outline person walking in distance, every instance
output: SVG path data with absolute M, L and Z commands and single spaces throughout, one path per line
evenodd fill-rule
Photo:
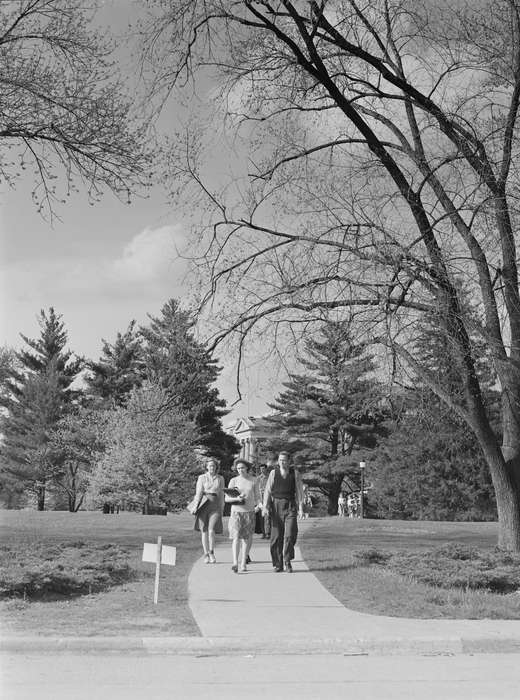
M 276 572 L 286 571 L 292 574 L 292 567 L 291 562 L 294 557 L 294 546 L 296 542 L 298 532 L 297 517 L 303 513 L 303 488 L 301 478 L 298 471 L 290 467 L 290 457 L 288 452 L 280 452 L 278 459 L 278 465 L 269 475 L 264 492 L 263 507 L 264 515 L 270 513 L 271 517 L 271 530 L 270 549 L 273 566 Z
M 257 478 L 262 502 L 264 497 L 265 489 L 270 471 L 274 468 L 274 460 L 267 459 L 267 464 L 262 464 L 260 467 L 260 473 Z M 270 539 L 271 530 L 270 513 L 266 515 L 262 512 L 260 513 L 261 521 L 260 526 L 261 524 L 262 539 Z

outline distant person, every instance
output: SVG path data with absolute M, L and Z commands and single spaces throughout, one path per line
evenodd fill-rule
M 347 499 L 347 512 L 349 518 L 353 518 L 357 517 L 358 511 L 358 501 L 355 493 L 350 493 Z
M 294 558 L 294 546 L 296 542 L 298 533 L 297 516 L 302 514 L 303 498 L 303 486 L 299 472 L 289 466 L 290 457 L 288 452 L 283 451 L 279 454 L 277 467 L 270 472 L 264 493 L 263 508 L 264 514 L 269 512 L 271 516 L 271 533 L 270 548 L 273 567 L 276 572 L 286 571 L 292 574 L 292 566 L 291 562 Z
M 233 462 L 238 475 L 230 480 L 227 490 L 236 489 L 238 496 L 226 495 L 225 500 L 231 504 L 231 512 L 228 524 L 229 536 L 232 541 L 232 569 L 235 573 L 247 571 L 247 566 L 255 523 L 255 514 L 262 506 L 259 488 L 256 478 L 249 474 L 251 464 L 243 458 L 238 458 Z
M 306 519 L 310 517 L 310 512 L 313 506 L 312 498 L 309 492 L 307 484 L 303 484 L 303 494 L 302 519 Z
M 204 554 L 204 563 L 217 563 L 214 551 L 216 534 L 222 534 L 223 530 L 222 518 L 224 505 L 224 478 L 218 474 L 219 468 L 219 463 L 217 459 L 211 457 L 206 460 L 206 472 L 197 477 L 195 503 L 192 513 L 196 514 L 194 529 L 201 532 L 202 547 Z M 197 511 L 197 506 L 204 495 L 208 501 Z
M 343 517 L 345 516 L 347 501 L 343 492 L 341 492 L 338 498 L 338 516 Z
M 274 468 L 274 460 L 268 459 L 266 464 L 262 464 L 260 467 L 260 473 L 257 479 L 259 487 L 261 499 L 263 503 L 263 499 L 267 482 L 270 471 Z M 270 539 L 271 531 L 270 513 L 264 514 L 262 509 L 257 516 L 261 518 L 260 526 L 262 539 Z

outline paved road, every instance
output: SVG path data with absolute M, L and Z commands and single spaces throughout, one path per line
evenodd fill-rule
M 135 655 L 5 654 L 0 657 L 2 673 L 1 697 L 5 700 L 140 700 L 227 699 L 268 700 L 330 700 L 352 698 L 363 700 L 516 700 L 520 695 L 520 666 L 518 654 L 390 657 L 302 656 L 183 657 L 162 655 L 146 656 Z

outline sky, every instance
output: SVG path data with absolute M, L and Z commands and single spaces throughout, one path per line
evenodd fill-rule
M 103 338 L 110 342 L 135 319 L 139 323 L 147 323 L 147 313 L 157 317 L 163 304 L 173 296 L 189 303 L 194 288 L 185 256 L 190 253 L 186 222 L 168 200 L 165 192 L 158 185 L 145 197 L 135 197 L 129 206 L 107 192 L 100 202 L 92 205 L 83 191 L 56 208 L 57 217 L 51 222 L 39 215 L 31 199 L 32 180 L 21 177 L 13 190 L 0 186 L 0 279 L 2 300 L 0 306 L 0 344 L 16 348 L 23 346 L 20 333 L 32 338 L 39 336 L 37 316 L 41 310 L 53 306 L 62 317 L 68 333 L 70 350 L 90 358 L 99 358 Z M 230 422 L 243 415 L 260 415 L 268 410 L 266 404 L 281 387 L 281 377 L 255 362 L 254 354 L 243 376 L 242 390 L 243 400 L 234 407 L 225 422 Z M 230 406 L 236 400 L 234 357 L 227 356 L 220 363 L 224 367 L 218 387 Z M 116 16 L 127 0 L 114 0 L 106 3 L 105 11 L 109 20 Z M 176 114 L 170 113 L 169 117 L 175 121 Z
M 93 207 L 88 203 L 86 195 L 77 195 L 73 201 L 57 210 L 61 220 L 47 221 L 38 214 L 31 201 L 30 182 L 19 181 L 16 190 L 0 192 L 0 272 L 2 299 L 0 310 L 0 336 L 2 345 L 18 348 L 23 344 L 20 333 L 32 338 L 39 335 L 37 316 L 40 310 L 53 306 L 62 317 L 68 332 L 70 350 L 90 358 L 99 358 L 103 338 L 111 342 L 119 331 L 124 331 L 132 320 L 145 324 L 149 314 L 157 317 L 163 304 L 171 297 L 179 298 L 188 304 L 193 295 L 193 282 L 185 255 L 189 255 L 185 223 L 158 188 L 146 199 L 135 198 L 131 205 L 121 203 L 109 193 Z M 244 415 L 256 415 L 267 410 L 265 400 L 271 398 L 278 385 L 255 365 L 254 356 L 243 377 L 243 401 L 235 407 L 226 421 Z M 236 400 L 234 358 L 227 356 L 218 388 L 229 404 Z

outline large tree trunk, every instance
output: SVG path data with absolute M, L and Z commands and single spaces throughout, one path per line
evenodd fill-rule
M 502 413 L 503 417 L 502 425 L 503 429 L 502 448 L 498 443 L 494 434 L 489 425 L 481 425 L 482 430 L 478 431 L 477 436 L 489 467 L 496 497 L 498 516 L 498 546 L 503 549 L 514 552 L 520 552 L 520 484 L 518 475 L 520 471 L 520 436 L 515 416 L 509 405 L 509 401 L 504 401 Z

